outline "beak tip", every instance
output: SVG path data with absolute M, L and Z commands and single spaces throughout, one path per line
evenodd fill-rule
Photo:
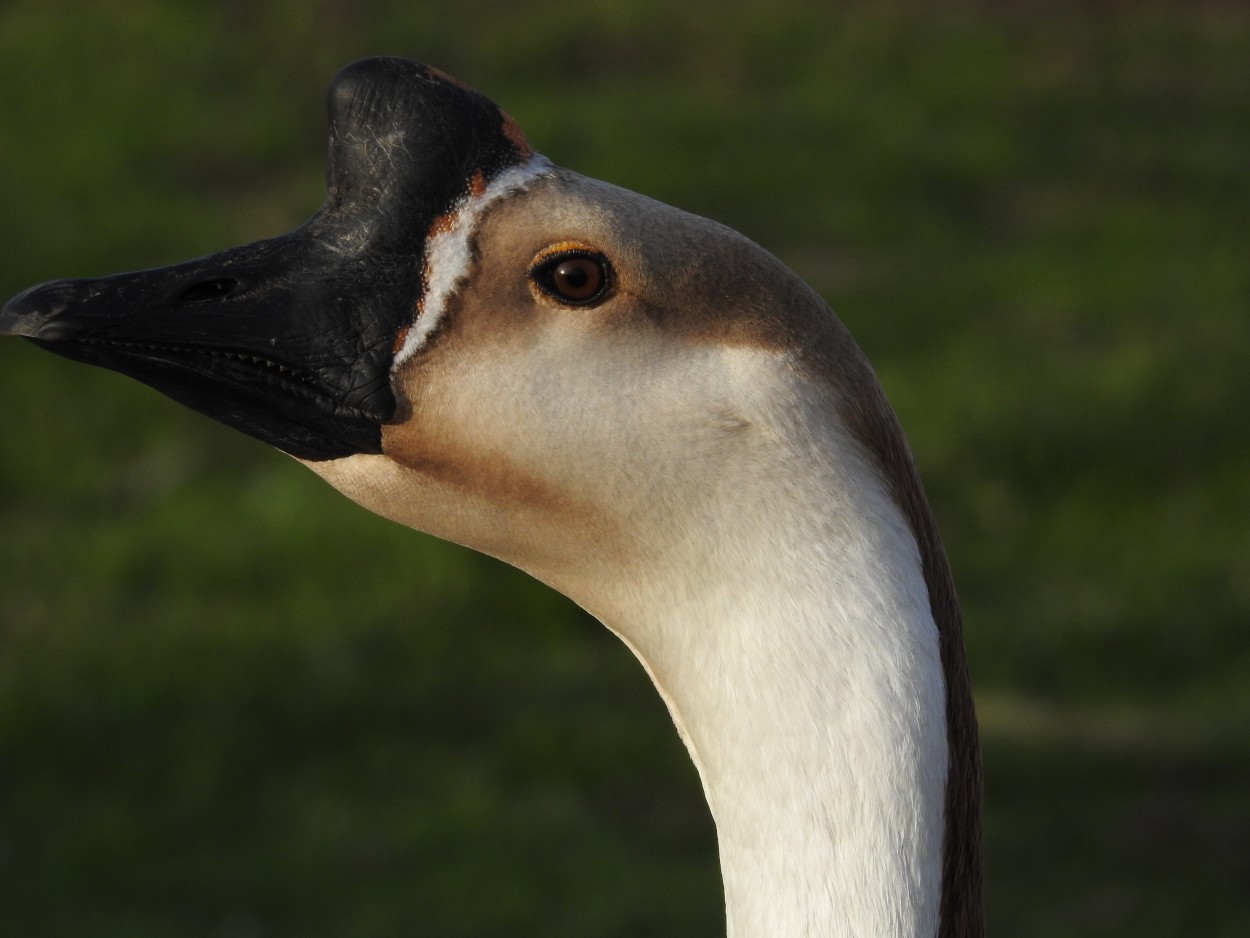
M 14 296 L 0 310 L 0 335 L 10 335 L 30 338 L 55 339 L 53 324 L 58 316 L 68 308 L 71 298 L 68 290 L 64 288 L 70 281 L 57 281 L 34 286 Z
M 33 337 L 38 334 L 39 326 L 45 318 L 37 308 L 33 308 L 28 301 L 29 295 L 39 288 L 33 288 L 19 294 L 8 301 L 0 311 L 0 335 L 10 335 L 28 337 Z

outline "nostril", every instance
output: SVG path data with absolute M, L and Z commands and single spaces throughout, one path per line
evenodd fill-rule
M 224 300 L 239 288 L 239 281 L 229 277 L 217 277 L 194 283 L 188 286 L 172 300 L 172 305 L 183 305 Z

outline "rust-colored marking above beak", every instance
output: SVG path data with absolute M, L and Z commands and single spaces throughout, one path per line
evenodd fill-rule
M 506 111 L 501 111 L 503 118 L 502 133 L 517 149 L 521 160 L 527 160 L 533 155 L 533 151 L 518 123 Z
M 411 325 L 405 325 L 398 330 L 392 348 L 392 356 L 398 355 L 399 352 L 403 347 L 411 328 Z M 420 315 L 423 304 L 421 300 L 417 301 L 417 315 Z

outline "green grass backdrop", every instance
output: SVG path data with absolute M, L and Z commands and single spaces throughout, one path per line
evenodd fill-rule
M 822 291 L 872 357 L 912 439 L 960 584 L 986 755 L 987 905 L 992 932 L 1009 936 L 1250 934 L 1250 433 L 1250 9 L 1239 3 L 855 2 L 464 1 L 8 0 L 0 9 L 0 295 L 46 279 L 161 265 L 288 230 L 321 204 L 325 82 L 343 64 L 368 54 L 402 54 L 431 62 L 485 91 L 517 117 L 536 147 L 559 163 L 730 223 L 778 254 Z M 723 927 L 714 838 L 695 775 L 642 671 L 624 648 L 570 604 L 498 564 L 386 523 L 351 505 L 286 457 L 187 412 L 139 385 L 0 340 L 0 934 L 19 936 L 715 936 Z

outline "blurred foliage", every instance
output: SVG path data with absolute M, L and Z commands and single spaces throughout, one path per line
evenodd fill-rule
M 1016 936 L 1250 934 L 1250 434 L 1250 369 L 1250 9 L 1238 3 L 860 3 L 588 1 L 581 3 L 112 0 L 11 0 L 0 8 L 0 168 L 4 222 L 0 295 L 44 279 L 158 265 L 274 234 L 298 223 L 321 203 L 324 84 L 342 64 L 368 54 L 403 54 L 435 63 L 498 99 L 555 161 L 730 223 L 779 254 L 823 292 L 868 350 L 911 435 L 961 586 L 987 759 L 987 887 L 991 930 Z M 280 455 L 182 410 L 142 387 L 11 340 L 0 343 L 0 933 L 27 936 L 717 935 L 723 929 L 713 832 L 694 773 L 642 671 L 612 637 L 567 603 L 512 570 L 366 515 Z

